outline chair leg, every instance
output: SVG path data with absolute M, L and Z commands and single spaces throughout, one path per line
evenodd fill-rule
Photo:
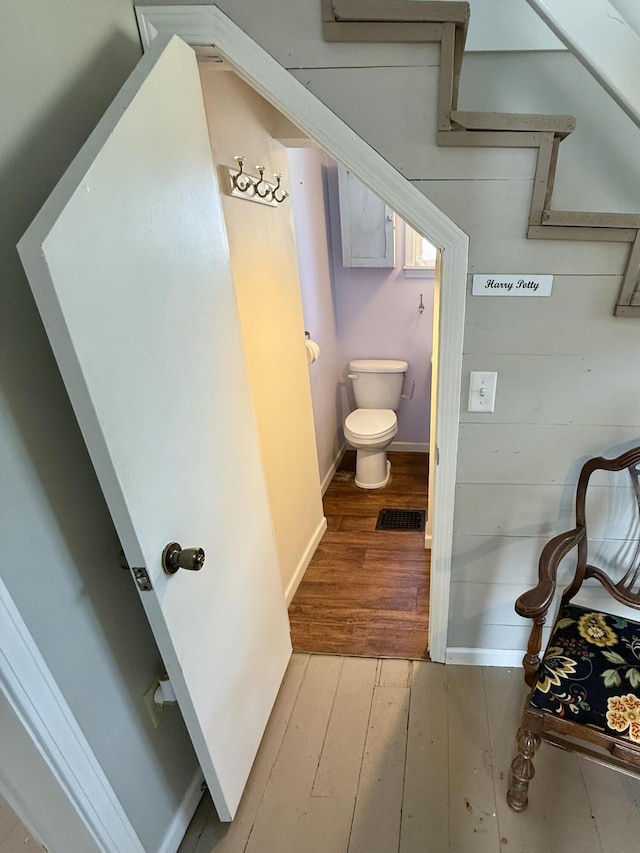
M 518 753 L 511 765 L 511 777 L 507 797 L 507 803 L 514 811 L 521 812 L 527 809 L 528 803 L 528 786 L 535 773 L 535 769 L 532 760 L 540 744 L 540 737 L 531 731 L 520 729 L 517 736 L 518 748 Z

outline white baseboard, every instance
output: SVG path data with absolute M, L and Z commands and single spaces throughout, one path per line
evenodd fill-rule
M 388 448 L 389 451 L 424 453 L 429 453 L 429 448 L 430 446 L 428 442 L 413 442 L 393 441 Z
M 464 665 L 498 667 L 520 668 L 525 651 L 519 650 L 511 650 L 453 647 L 449 647 L 446 651 L 446 663 L 454 665 Z
M 184 796 L 158 849 L 158 853 L 175 853 L 182 841 L 203 794 L 204 777 L 200 769 L 198 769 Z
M 292 578 L 287 586 L 285 590 L 285 598 L 287 606 L 290 604 L 294 596 L 315 551 L 323 535 L 327 528 L 327 519 L 323 517 L 306 548 Z
M 142 843 L 50 671 L 4 583 L 0 579 L 0 686 L 13 710 L 49 768 L 61 789 L 99 849 L 144 853 Z M 47 802 L 30 805 L 37 835 L 43 837 L 53 849 L 64 850 L 77 849 L 58 836 L 65 830 L 49 818 Z M 57 835 L 52 839 L 50 832 Z
M 335 475 L 339 465 L 346 451 L 347 447 L 346 443 L 343 443 L 336 456 L 331 466 L 321 482 L 321 492 L 323 496 L 326 492 L 331 482 Z

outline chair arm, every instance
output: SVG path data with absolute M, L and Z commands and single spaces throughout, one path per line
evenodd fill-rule
M 554 537 L 548 542 L 542 552 L 539 563 L 539 582 L 535 587 L 522 594 L 517 600 L 515 606 L 516 611 L 520 616 L 537 620 L 545 616 L 552 602 L 555 593 L 557 572 L 560 562 L 572 548 L 579 544 L 586 537 L 586 529 L 582 526 Z

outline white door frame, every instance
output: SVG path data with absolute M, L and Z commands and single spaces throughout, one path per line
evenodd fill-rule
M 103 851 L 126 850 L 132 853 L 144 853 L 144 848 L 98 761 L 45 662 L 4 583 L 0 578 L 0 689 L 58 785 L 62 796 L 66 797 L 95 843 L 95 849 Z M 0 790 L 29 828 L 52 849 L 80 852 L 88 847 L 78 839 L 72 844 L 57 815 L 51 813 L 52 805 L 45 800 L 33 803 L 30 790 L 22 790 L 9 766 L 0 764 Z M 31 772 L 38 773 L 40 765 L 32 765 Z M 187 826 L 180 826 L 178 831 L 185 831 Z M 169 843 L 177 841 L 175 835 Z
M 437 390 L 437 421 L 435 443 L 431 437 L 431 461 L 438 459 L 435 477 L 435 502 L 431 562 L 431 580 L 429 630 L 429 652 L 433 661 L 445 662 L 449 604 L 455 491 L 468 249 L 468 236 L 381 156 L 214 5 L 197 6 L 153 6 L 135 7 L 145 51 L 158 34 L 176 34 L 192 45 L 212 45 L 249 85 L 377 194 L 411 226 L 441 250 L 441 290 Z

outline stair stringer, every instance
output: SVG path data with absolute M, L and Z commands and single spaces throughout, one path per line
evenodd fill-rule
M 527 235 L 529 239 L 575 240 L 629 243 L 629 249 L 621 286 L 613 312 L 615 316 L 640 318 L 640 214 L 569 211 L 553 210 L 551 206 L 559 145 L 577 127 L 574 116 L 459 111 L 457 107 L 459 83 L 470 13 L 469 2 L 419 0 L 321 0 L 325 41 L 354 42 L 427 42 L 440 44 L 441 55 L 437 110 L 437 145 L 449 147 L 524 147 L 538 149 Z

